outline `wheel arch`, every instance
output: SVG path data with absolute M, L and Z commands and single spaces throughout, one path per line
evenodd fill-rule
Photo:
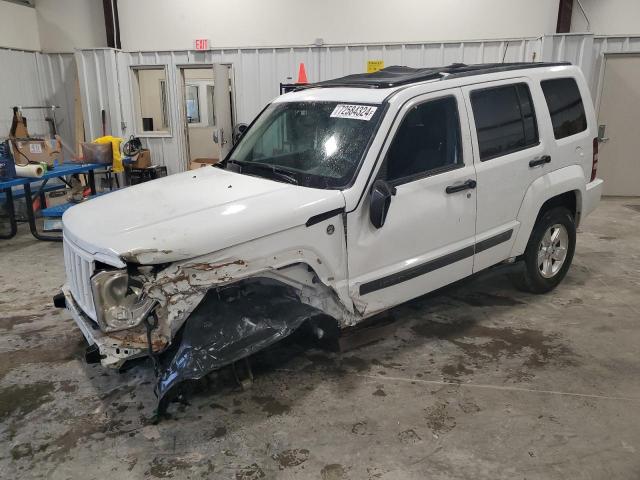
M 582 202 L 577 198 L 580 198 L 580 190 L 570 190 L 549 198 L 540 206 L 534 225 L 535 226 L 544 213 L 556 207 L 566 207 L 572 214 L 577 226 L 581 213 L 577 206 Z
M 524 253 L 533 228 L 543 213 L 552 208 L 560 206 L 565 206 L 571 211 L 575 219 L 576 227 L 580 224 L 585 187 L 584 173 L 581 167 L 577 165 L 573 165 L 552 172 L 537 179 L 530 185 L 526 192 L 519 210 L 517 219 L 520 224 L 511 252 L 511 257 L 517 257 Z
M 164 353 L 162 365 L 158 372 L 155 390 L 158 400 L 158 411 L 163 412 L 172 398 L 179 394 L 183 385 L 201 379 L 209 373 L 248 357 L 280 341 L 306 325 L 319 340 L 326 336 L 337 336 L 339 331 L 337 321 L 325 312 L 305 302 L 297 293 L 295 288 L 281 281 L 266 277 L 252 277 L 207 291 L 176 334 L 176 343 Z

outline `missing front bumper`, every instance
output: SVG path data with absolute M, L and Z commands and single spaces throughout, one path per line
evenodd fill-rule
M 84 336 L 87 342 L 90 346 L 95 345 L 99 352 L 101 364 L 106 367 L 117 369 L 121 367 L 125 361 L 141 357 L 147 355 L 148 351 L 144 337 L 137 338 L 132 336 L 128 337 L 124 335 L 120 336 L 112 335 L 108 335 L 101 331 L 95 323 L 83 313 L 73 298 L 70 290 L 66 284 L 62 289 L 62 294 L 64 297 L 64 305 L 69 312 Z M 62 301 L 57 298 L 58 304 Z

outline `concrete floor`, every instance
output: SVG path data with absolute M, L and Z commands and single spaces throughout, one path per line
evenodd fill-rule
M 0 241 L 0 478 L 189 478 L 254 479 L 262 478 L 357 479 L 640 479 L 640 325 L 640 206 L 640 199 L 607 199 L 582 226 L 574 263 L 564 283 L 551 295 L 533 296 L 516 292 L 503 275 L 494 271 L 455 287 L 396 308 L 390 335 L 382 341 L 341 354 L 293 347 L 276 349 L 256 361 L 259 367 L 253 388 L 242 393 L 222 378 L 191 397 L 191 406 L 171 406 L 172 418 L 154 426 L 149 421 L 154 403 L 151 364 L 144 362 L 122 374 L 82 362 L 83 337 L 68 315 L 51 307 L 51 298 L 63 281 L 62 245 L 37 242 L 24 230 L 12 241 Z

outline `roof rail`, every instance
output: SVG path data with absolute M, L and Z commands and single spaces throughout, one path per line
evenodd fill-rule
M 300 86 L 296 90 L 311 88 L 338 87 L 373 88 L 391 88 L 404 85 L 433 80 L 446 79 L 524 69 L 571 65 L 567 62 L 552 63 L 548 62 L 516 62 L 514 63 L 490 63 L 469 65 L 462 63 L 456 63 L 442 67 L 415 68 L 403 66 L 391 66 L 373 73 L 355 74 L 334 79 Z

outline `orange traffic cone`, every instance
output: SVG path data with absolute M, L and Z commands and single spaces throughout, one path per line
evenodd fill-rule
M 297 83 L 300 84 L 307 84 L 308 82 L 304 63 L 300 63 Z

